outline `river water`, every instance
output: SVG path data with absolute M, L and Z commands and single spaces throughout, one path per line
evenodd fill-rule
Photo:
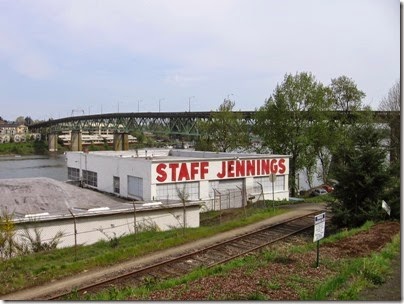
M 61 181 L 67 181 L 67 169 L 64 155 L 47 156 L 35 155 L 30 155 L 28 156 L 0 156 L 0 179 L 13 178 L 42 177 L 46 177 Z

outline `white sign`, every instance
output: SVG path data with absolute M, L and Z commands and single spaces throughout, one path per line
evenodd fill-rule
M 276 174 L 273 174 L 273 173 L 269 175 L 269 178 L 272 183 L 274 183 L 276 180 L 276 176 L 277 178 Z
M 382 207 L 388 214 L 390 217 L 391 210 L 389 205 L 383 200 L 382 201 Z
M 256 159 L 232 159 L 212 161 L 205 160 L 203 161 L 165 162 L 156 162 L 152 164 L 152 182 L 156 183 L 167 183 L 193 181 L 206 180 L 214 180 L 249 177 L 260 176 L 267 176 L 273 173 L 273 176 L 287 174 L 289 173 L 289 158 L 258 158 Z
M 314 235 L 313 242 L 314 242 L 318 241 L 324 237 L 325 227 L 325 221 L 326 217 L 325 213 L 322 213 L 314 217 Z

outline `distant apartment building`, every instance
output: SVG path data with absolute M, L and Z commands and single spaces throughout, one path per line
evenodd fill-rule
M 38 133 L 39 134 L 29 134 L 28 128 L 27 126 L 23 124 L 9 123 L 4 123 L 4 122 L 0 124 L 0 143 L 6 143 L 11 141 L 11 140 L 15 142 L 24 142 L 28 139 L 30 138 L 34 138 L 36 140 L 40 140 L 42 136 Z
M 9 123 L 3 123 L 5 124 L 0 124 L 0 134 L 2 135 L 6 135 L 13 136 L 17 134 L 21 134 L 20 135 L 29 133 L 28 132 L 28 127 L 23 124 Z

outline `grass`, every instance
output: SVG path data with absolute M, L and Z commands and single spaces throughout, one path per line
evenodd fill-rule
M 184 236 L 181 229 L 159 232 L 148 231 L 137 234 L 136 237 L 130 235 L 120 238 L 118 247 L 112 248 L 106 240 L 89 246 L 79 246 L 76 250 L 72 247 L 18 257 L 0 262 L 0 294 L 5 294 L 20 289 L 41 284 L 97 267 L 111 265 L 156 251 L 156 243 L 159 250 L 179 245 L 253 223 L 272 216 L 278 215 L 286 211 L 279 208 L 274 211 L 270 208 L 259 209 L 253 208 L 246 215 L 243 209 L 230 221 L 217 225 L 186 229 Z M 328 262 L 324 258 L 321 263 L 334 271 L 337 275 L 315 283 L 315 291 L 310 293 L 304 289 L 298 289 L 302 300 L 326 300 L 330 299 L 347 300 L 355 300 L 362 289 L 368 286 L 382 283 L 389 269 L 391 260 L 399 253 L 400 245 L 400 239 L 397 235 L 391 244 L 385 247 L 380 253 L 376 253 L 369 257 L 347 260 L 340 262 Z M 172 279 L 161 282 L 149 279 L 143 287 L 134 289 L 130 288 L 106 290 L 98 294 L 84 297 L 88 300 L 124 300 L 134 295 L 146 300 L 151 291 L 170 288 L 190 282 L 206 276 L 217 275 L 224 275 L 233 269 L 240 267 L 248 269 L 255 269 L 273 261 L 280 261 L 290 253 L 303 253 L 314 249 L 315 243 L 310 242 L 307 244 L 288 248 L 288 252 L 264 251 L 259 260 L 254 256 L 247 256 L 210 269 L 200 268 L 180 278 Z M 374 223 L 368 222 L 363 227 L 344 231 L 321 240 L 322 243 L 336 242 L 342 239 L 371 228 Z M 275 291 L 281 287 L 277 281 L 262 282 Z M 294 286 L 300 285 L 301 277 L 290 277 L 290 283 Z M 216 212 L 201 214 L 201 218 L 209 218 L 218 216 Z M 248 299 L 263 299 L 264 295 L 260 294 L 250 294 Z M 78 299 L 77 294 L 70 299 Z
M 312 280 L 311 285 L 315 286 L 313 291 L 307 290 L 307 278 L 292 274 L 288 277 L 287 285 L 295 289 L 300 296 L 300 300 L 358 300 L 359 293 L 365 288 L 383 283 L 391 266 L 391 260 L 400 253 L 400 235 L 396 235 L 391 242 L 384 247 L 380 252 L 375 252 L 369 256 L 365 257 L 340 260 L 326 266 L 331 268 L 336 275 L 319 280 Z M 164 290 L 178 286 L 186 287 L 188 283 L 209 276 L 224 276 L 234 269 L 241 267 L 249 270 L 258 269 L 266 264 L 280 260 L 287 254 L 293 252 L 307 252 L 314 249 L 311 243 L 307 245 L 293 246 L 287 249 L 287 252 L 274 250 L 261 252 L 259 259 L 255 256 L 246 256 L 209 269 L 200 268 L 182 277 L 160 281 L 154 281 L 137 288 L 125 288 L 121 290 L 114 290 L 113 298 L 110 298 L 111 290 L 106 290 L 94 295 L 85 296 L 85 300 L 125 300 L 132 297 L 142 300 L 147 300 L 151 291 Z M 326 242 L 332 243 L 360 232 L 369 230 L 374 223 L 370 222 L 359 228 L 341 232 L 324 240 Z M 272 290 L 277 290 L 282 288 L 278 280 L 259 280 L 258 285 L 267 287 Z M 244 296 L 243 300 L 267 300 L 267 295 L 257 292 Z M 226 300 L 241 300 L 238 294 L 221 296 Z M 211 300 L 220 300 L 212 295 Z M 71 297 L 70 300 L 77 300 L 77 297 Z
M 326 202 L 327 203 L 331 203 L 335 201 L 336 200 L 335 197 L 333 197 L 332 193 L 330 193 L 323 195 L 319 196 L 309 197 L 304 197 L 304 201 L 307 203 L 322 203 Z
M 52 280 L 72 275 L 97 267 L 107 266 L 145 255 L 149 253 L 191 242 L 195 240 L 207 237 L 239 227 L 241 227 L 286 212 L 285 210 L 279 209 L 272 211 L 272 209 L 260 209 L 254 208 L 254 212 L 245 218 L 242 212 L 239 217 L 234 218 L 230 221 L 214 226 L 204 226 L 197 228 L 187 228 L 184 236 L 181 229 L 159 232 L 150 231 L 139 233 L 135 236 L 131 235 L 124 236 L 119 239 L 119 245 L 113 249 L 107 241 L 101 241 L 89 246 L 83 246 L 64 248 L 17 257 L 7 260 L 0 261 L 0 294 L 4 294 L 21 289 L 45 283 Z
M 4 143 L 0 144 L 0 155 L 7 155 L 14 154 L 23 155 L 40 154 L 38 155 L 46 154 L 48 153 L 48 149 L 47 144 L 43 141 L 27 141 L 29 142 L 13 143 Z

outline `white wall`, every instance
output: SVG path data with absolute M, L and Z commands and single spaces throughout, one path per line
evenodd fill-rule
M 134 233 L 134 212 L 115 214 L 90 216 L 82 217 L 76 217 L 77 240 L 77 244 L 87 245 L 92 244 L 102 239 L 108 240 L 108 237 L 114 237 L 114 232 L 117 237 Z M 60 231 L 65 233 L 58 248 L 72 246 L 74 245 L 74 219 L 71 217 L 67 219 L 60 219 L 48 221 L 39 221 L 39 219 L 33 222 L 16 224 L 16 233 L 17 243 L 22 241 L 21 235 L 24 234 L 24 228 L 25 226 L 33 237 L 34 235 L 34 227 L 38 227 L 41 232 L 41 239 L 48 242 Z M 183 223 L 183 210 L 181 206 L 177 208 L 161 208 L 153 210 L 141 211 L 136 211 L 136 219 L 137 227 L 146 225 L 151 221 L 155 223 L 159 230 L 163 231 L 171 229 L 175 227 L 181 228 Z M 199 227 L 199 205 L 186 206 L 186 226 L 192 228 Z M 108 236 L 107 238 L 100 230 L 101 228 Z
M 67 167 L 71 167 L 97 172 L 97 188 L 98 190 L 110 193 L 114 193 L 113 184 L 113 176 L 117 176 L 120 177 L 120 196 L 125 197 L 129 197 L 128 192 L 128 175 L 143 178 L 143 198 L 133 197 L 131 198 L 146 200 L 151 200 L 151 190 L 150 186 L 151 182 L 151 161 L 143 158 L 129 157 L 123 157 L 107 155 L 102 155 L 78 152 L 79 153 L 69 153 L 67 160 Z

